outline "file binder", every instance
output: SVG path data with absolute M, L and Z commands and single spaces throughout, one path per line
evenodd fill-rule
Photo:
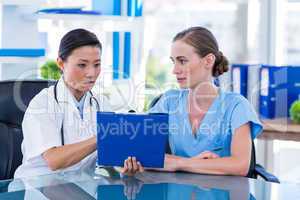
M 125 161 L 129 156 L 136 157 L 139 162 L 145 167 L 163 168 L 164 164 L 164 156 L 169 133 L 168 118 L 168 114 L 159 113 L 147 114 L 132 114 L 126 113 L 126 114 L 110 112 L 97 112 L 97 143 L 98 157 L 97 164 L 101 166 L 123 166 Z
M 260 65 L 258 64 L 232 64 L 231 69 L 231 74 L 232 88 L 233 92 L 239 93 L 250 100 L 255 92 L 256 91 L 252 91 L 255 87 L 255 85 L 259 83 L 259 73 Z
M 261 82 L 260 89 L 260 107 L 259 105 L 260 116 L 264 118 L 271 119 L 276 118 L 289 117 L 289 109 L 291 105 L 295 100 L 299 99 L 300 89 L 300 81 L 298 77 L 300 77 L 300 67 L 284 66 L 271 66 L 263 65 L 260 72 L 260 78 Z
M 238 93 L 242 95 L 246 98 L 247 98 L 247 88 L 248 66 L 250 65 L 244 64 L 232 64 L 232 72 L 231 70 L 232 76 L 232 88 L 233 92 L 234 92 Z
M 242 95 L 249 100 L 249 101 L 253 106 L 256 111 L 259 112 L 259 82 L 260 69 L 261 65 L 259 64 L 232 64 L 231 69 L 231 73 L 232 91 L 234 92 Z

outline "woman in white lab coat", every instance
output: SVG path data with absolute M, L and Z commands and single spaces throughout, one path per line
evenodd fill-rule
M 104 97 L 92 93 L 91 90 L 95 83 L 101 71 L 101 56 L 102 46 L 95 34 L 83 29 L 76 29 L 67 33 L 62 39 L 59 48 L 59 54 L 57 60 L 58 65 L 62 72 L 62 77 L 54 86 L 44 89 L 32 99 L 25 113 L 22 125 L 24 139 L 22 143 L 23 163 L 15 172 L 15 178 L 41 175 L 48 174 L 55 172 L 70 170 L 79 170 L 86 167 L 95 167 L 96 153 L 96 132 L 97 134 L 96 113 L 97 110 L 110 110 L 109 105 Z M 124 173 L 134 173 L 139 170 L 138 163 L 130 158 L 125 162 Z

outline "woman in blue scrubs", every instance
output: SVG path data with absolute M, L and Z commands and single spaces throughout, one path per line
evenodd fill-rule
M 252 140 L 262 132 L 262 126 L 251 104 L 244 97 L 239 94 L 223 91 L 214 85 L 213 80 L 228 70 L 228 60 L 219 49 L 216 39 L 210 31 L 202 27 L 192 27 L 177 34 L 173 40 L 171 51 L 171 59 L 173 63 L 173 74 L 175 75 L 180 88 L 179 90 L 169 90 L 164 94 L 150 112 L 162 112 L 169 113 L 169 142 L 172 154 L 166 154 L 164 167 L 163 171 L 184 171 L 196 173 L 216 174 L 225 175 L 239 175 L 244 176 L 248 173 L 251 157 Z

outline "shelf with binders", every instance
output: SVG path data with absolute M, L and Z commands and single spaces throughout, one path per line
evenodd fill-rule
M 1 57 L 0 55 L 0 64 L 7 63 L 7 64 L 10 63 L 34 63 L 41 62 L 45 60 L 45 57 L 23 57 L 11 56 Z
M 260 72 L 260 78 L 261 82 L 260 87 L 260 113 L 261 117 L 266 119 L 283 118 L 289 117 L 289 109 L 292 103 L 300 97 L 300 82 L 298 77 L 300 76 L 300 67 L 292 66 L 272 66 L 262 65 Z

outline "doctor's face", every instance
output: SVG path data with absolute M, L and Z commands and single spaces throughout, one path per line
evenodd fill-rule
M 101 51 L 99 47 L 95 46 L 83 46 L 73 50 L 71 54 L 64 61 L 58 57 L 58 64 L 60 68 L 63 72 L 64 80 L 66 84 L 77 99 L 79 99 L 87 92 L 92 89 L 101 71 Z
M 196 51 L 194 47 L 181 40 L 178 40 L 172 43 L 171 50 L 171 54 L 170 58 L 173 63 L 173 74 L 175 75 L 180 88 L 192 88 L 190 89 L 196 88 L 198 84 L 210 82 L 212 78 L 212 69 L 211 54 L 206 55 L 208 56 L 201 57 Z

